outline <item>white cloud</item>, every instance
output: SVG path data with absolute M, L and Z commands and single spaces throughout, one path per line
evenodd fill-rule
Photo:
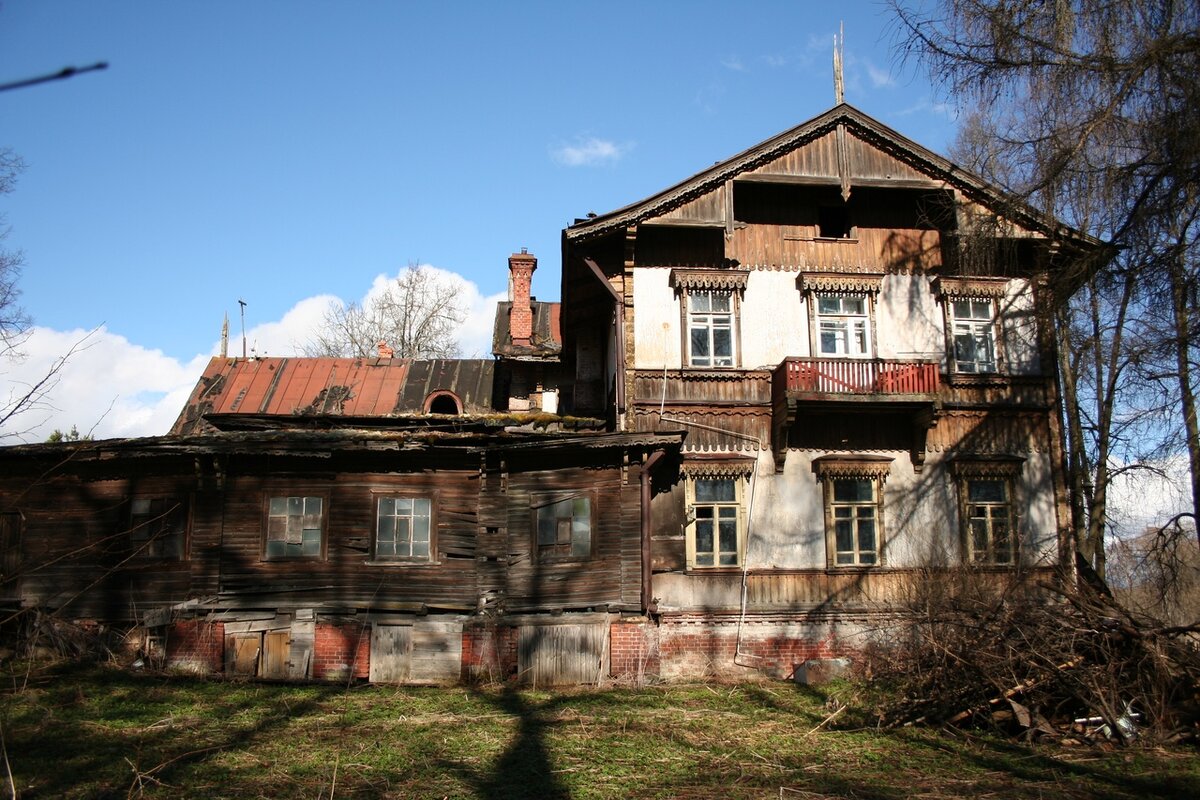
M 881 69 L 877 67 L 869 61 L 865 61 L 864 64 L 873 87 L 878 88 L 891 87 L 896 85 L 896 81 L 889 71 Z
M 56 428 L 67 432 L 73 426 L 100 439 L 163 435 L 170 429 L 211 357 L 219 352 L 219 343 L 185 361 L 137 344 L 102 327 L 91 333 L 83 329 L 60 331 L 37 326 L 22 347 L 25 357 L 18 362 L 0 361 L 0 406 L 44 378 L 58 359 L 82 341 L 73 356 L 64 364 L 42 402 L 0 430 L 0 444 L 42 441 Z M 246 331 L 248 345 L 259 355 L 293 356 L 330 303 L 341 299 L 327 294 L 301 299 L 278 320 L 259 324 Z M 505 299 L 504 293 L 482 296 L 477 285 L 455 273 L 424 264 L 458 286 L 468 315 L 459 334 L 462 356 L 489 359 L 496 301 Z M 381 290 L 395 276 L 377 275 L 364 297 Z M 230 340 L 229 354 L 240 355 L 240 341 Z
M 615 163 L 630 150 L 630 145 L 619 145 L 613 141 L 592 137 L 584 138 L 580 137 L 575 144 L 563 144 L 551 150 L 551 156 L 556 162 L 566 166 L 591 166 L 608 163 Z
M 775 68 L 782 68 L 788 64 L 788 59 L 786 56 L 777 54 L 769 54 L 761 57 L 763 61 L 768 67 Z
M 742 72 L 746 72 L 746 67 L 738 56 L 734 55 L 730 55 L 721 60 L 721 65 L 727 69 L 733 71 Z
M 156 350 L 137 345 L 103 327 L 91 332 L 79 329 L 64 332 L 36 326 L 22 347 L 25 357 L 18 362 L 0 365 L 5 402 L 15 394 L 22 394 L 50 373 L 55 362 L 74 347 L 78 348 L 47 385 L 48 390 L 42 401 L 10 422 L 0 434 L 0 442 L 44 440 L 56 427 L 67 432 L 73 425 L 82 433 L 91 433 L 98 438 L 121 438 L 165 433 L 173 423 L 208 359 L 208 354 L 197 355 L 185 364 Z

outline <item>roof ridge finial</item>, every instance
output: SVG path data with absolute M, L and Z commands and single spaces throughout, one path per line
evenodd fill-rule
M 833 64 L 834 78 L 835 98 L 838 105 L 844 103 L 843 53 L 844 47 L 844 20 L 839 24 L 839 33 L 834 36 Z

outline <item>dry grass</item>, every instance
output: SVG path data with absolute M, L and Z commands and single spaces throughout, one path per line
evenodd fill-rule
M 425 688 L 264 685 L 131 674 L 108 668 L 60 666 L 33 673 L 22 691 L 22 675 L 11 677 L 0 715 L 8 757 L 20 797 L 568 798 L 646 798 L 691 797 L 784 798 L 1101 797 L 1125 798 L 1192 797 L 1200 775 L 1200 762 L 1192 751 L 1019 746 L 1003 739 L 910 730 L 813 730 L 830 716 L 825 694 L 785 684 L 699 685 L 544 692 L 491 688 Z

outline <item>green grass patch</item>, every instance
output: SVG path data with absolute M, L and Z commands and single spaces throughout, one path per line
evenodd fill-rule
M 1194 751 L 1019 745 L 1005 739 L 921 730 L 813 730 L 828 717 L 825 694 L 787 684 L 705 685 L 530 691 L 502 687 L 462 688 L 258 684 L 128 673 L 103 667 L 62 666 L 3 678 L 0 717 L 8 759 L 21 798 L 274 798 L 662 798 L 695 797 L 762 798 L 946 798 L 963 796 L 1105 798 L 1193 797 L 1200 782 L 1200 761 Z

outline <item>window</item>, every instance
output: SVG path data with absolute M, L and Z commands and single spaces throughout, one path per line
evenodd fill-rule
M 323 513 L 324 499 L 319 496 L 276 496 L 269 499 L 265 553 L 266 558 L 311 557 L 321 557 L 323 549 Z
M 819 356 L 863 357 L 871 355 L 868 298 L 862 295 L 816 295 L 816 301 Z
M 832 522 L 834 545 L 834 563 L 839 566 L 870 565 L 876 564 L 878 550 L 876 481 L 868 479 L 847 479 L 831 479 L 832 498 L 828 505 Z
M 990 455 L 954 459 L 950 466 L 958 484 L 964 560 L 975 565 L 1012 566 L 1017 562 L 1018 529 L 1014 499 L 1014 488 L 1024 460 L 1017 456 Z
M 1014 561 L 1010 502 L 1007 481 L 1000 479 L 970 479 L 966 481 L 967 505 L 966 519 L 968 556 L 970 563 L 983 564 L 1008 565 Z
M 379 497 L 377 501 L 377 511 L 374 550 L 374 559 L 381 561 L 400 561 L 405 560 L 428 561 L 433 557 L 432 499 L 425 497 Z
M 891 458 L 860 455 L 824 456 L 813 461 L 813 468 L 821 482 L 824 496 L 827 560 L 829 567 L 857 567 L 882 565 L 884 561 L 883 486 L 891 467 Z
M 950 300 L 954 369 L 958 373 L 991 373 L 997 370 L 995 344 L 993 300 L 988 299 L 963 298 Z
M 745 545 L 744 497 L 751 466 L 739 463 L 736 467 L 728 465 L 720 467 L 709 464 L 684 465 L 684 471 L 687 476 L 686 492 L 687 496 L 686 554 L 688 566 L 694 568 L 738 567 L 743 564 Z
M 534 508 L 536 537 L 539 558 L 543 560 L 582 559 L 590 557 L 592 550 L 592 505 L 590 497 L 582 494 L 569 497 L 543 501 Z
M 689 365 L 697 367 L 734 367 L 734 299 L 731 291 L 696 291 L 688 294 Z
M 187 516 L 186 504 L 175 498 L 152 498 L 142 497 L 133 499 L 130 506 L 129 536 L 131 548 L 135 557 L 148 559 L 177 560 L 183 559 Z

